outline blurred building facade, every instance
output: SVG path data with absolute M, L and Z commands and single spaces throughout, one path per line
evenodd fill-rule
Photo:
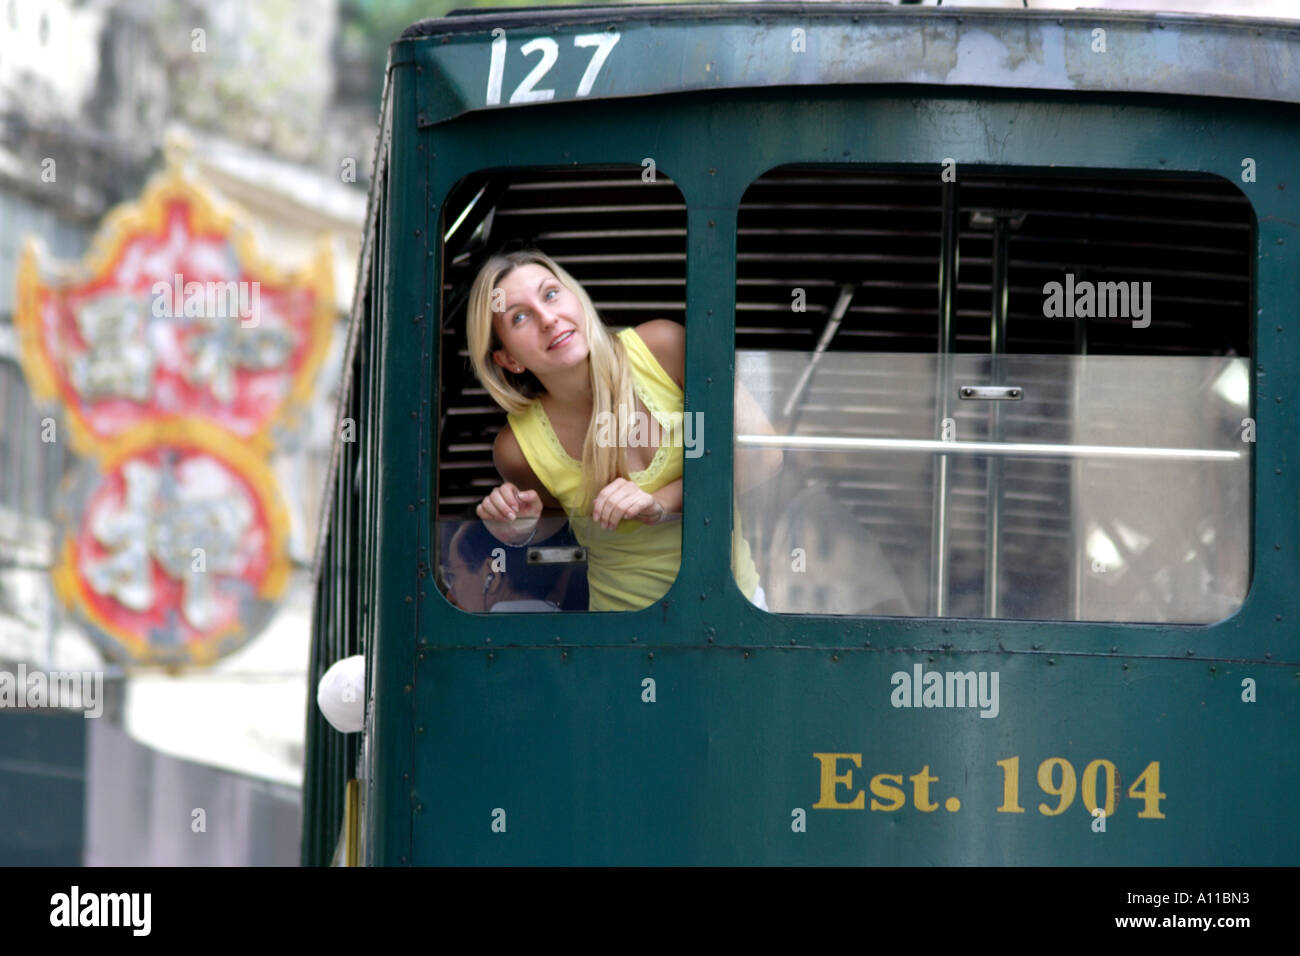
M 335 0 L 236 0 L 222 5 L 171 0 L 0 0 L 0 670 L 93 671 L 104 674 L 108 705 L 98 720 L 69 720 L 69 709 L 14 711 L 0 705 L 0 735 L 15 745 L 0 750 L 0 805 L 10 808 L 0 832 L 0 862 L 70 862 L 73 846 L 91 864 L 285 863 L 297 860 L 296 795 L 301 773 L 311 619 L 310 563 L 334 423 L 334 403 L 372 155 L 378 83 L 357 82 L 358 62 L 339 41 L 343 11 Z M 163 164 L 166 142 L 194 176 L 243 210 L 262 256 L 287 270 L 302 265 L 325 238 L 333 248 L 335 325 L 332 343 L 302 414 L 268 457 L 289 514 L 290 581 L 268 625 L 239 650 L 207 667 L 141 668 L 108 659 L 57 599 L 50 575 L 57 561 L 62 483 L 78 462 L 67 442 L 42 440 L 42 426 L 60 410 L 37 402 L 22 370 L 14 318 L 17 271 L 25 238 L 38 236 L 53 261 L 79 261 L 106 213 L 137 196 Z M 69 820 L 77 791 L 83 804 L 75 827 Z

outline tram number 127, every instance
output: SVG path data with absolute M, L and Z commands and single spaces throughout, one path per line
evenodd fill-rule
M 541 58 L 511 94 L 508 102 L 512 104 L 547 101 L 555 98 L 555 88 L 536 89 L 536 84 L 552 69 L 559 57 L 559 45 L 551 37 L 537 37 L 520 46 L 520 53 L 526 57 L 540 51 Z M 610 31 L 576 36 L 572 39 L 576 48 L 595 48 L 576 90 L 575 97 L 585 97 L 591 92 L 598 74 L 620 37 L 617 32 Z M 504 28 L 497 28 L 492 31 L 493 39 L 490 48 L 490 61 L 486 93 L 486 106 L 499 105 L 501 101 L 507 46 Z

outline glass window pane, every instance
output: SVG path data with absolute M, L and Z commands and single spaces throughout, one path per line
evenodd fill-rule
M 1221 619 L 1240 607 L 1248 586 L 1250 441 L 1242 441 L 1248 399 L 1246 359 L 1221 357 L 962 355 L 827 353 L 808 378 L 809 353 L 742 351 L 737 354 L 737 376 L 778 429 L 779 436 L 736 435 L 737 450 L 777 446 L 785 453 L 779 478 L 738 499 L 772 612 L 931 615 L 940 604 L 936 588 L 947 587 L 947 616 L 1206 623 Z M 995 366 L 1000 368 L 1000 386 L 1019 394 L 1015 400 L 961 399 L 962 391 L 993 386 Z M 939 470 L 947 467 L 947 507 L 935 504 Z M 948 427 L 937 418 L 944 391 L 951 398 Z M 783 414 L 802 379 L 797 415 Z

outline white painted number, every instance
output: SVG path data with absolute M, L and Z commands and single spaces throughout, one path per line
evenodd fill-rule
M 596 78 L 607 57 L 620 38 L 618 33 L 598 33 L 579 36 L 574 38 L 575 47 L 582 48 L 593 46 L 597 48 L 582 77 L 578 87 L 576 95 L 582 97 L 586 96 L 591 92 Z
M 537 37 L 520 47 L 520 52 L 525 56 L 541 51 L 541 58 L 510 96 L 510 104 L 553 100 L 556 91 L 552 88 L 536 89 L 536 85 L 553 67 L 558 59 L 559 45 L 551 38 Z M 595 47 L 594 53 L 580 81 L 576 93 L 577 98 L 590 95 L 597 77 L 609 54 L 620 39 L 620 34 L 609 32 L 578 36 L 573 39 L 576 48 Z M 486 106 L 499 105 L 501 101 L 507 42 L 504 29 L 497 28 L 492 31 L 491 55 L 486 94 Z
M 500 103 L 507 41 L 504 29 L 498 27 L 492 31 L 491 56 L 486 101 L 487 105 L 496 105 Z
M 510 98 L 510 103 L 540 102 L 552 99 L 556 93 L 554 89 L 534 90 L 535 84 L 552 68 L 558 57 L 558 46 L 554 40 L 542 36 L 532 40 L 519 49 L 525 57 L 536 51 L 541 51 L 542 57 L 540 61 L 526 77 Z

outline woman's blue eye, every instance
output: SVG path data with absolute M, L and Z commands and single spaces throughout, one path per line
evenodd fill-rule
M 546 294 L 548 298 L 552 295 L 558 295 L 558 289 L 549 289 Z

